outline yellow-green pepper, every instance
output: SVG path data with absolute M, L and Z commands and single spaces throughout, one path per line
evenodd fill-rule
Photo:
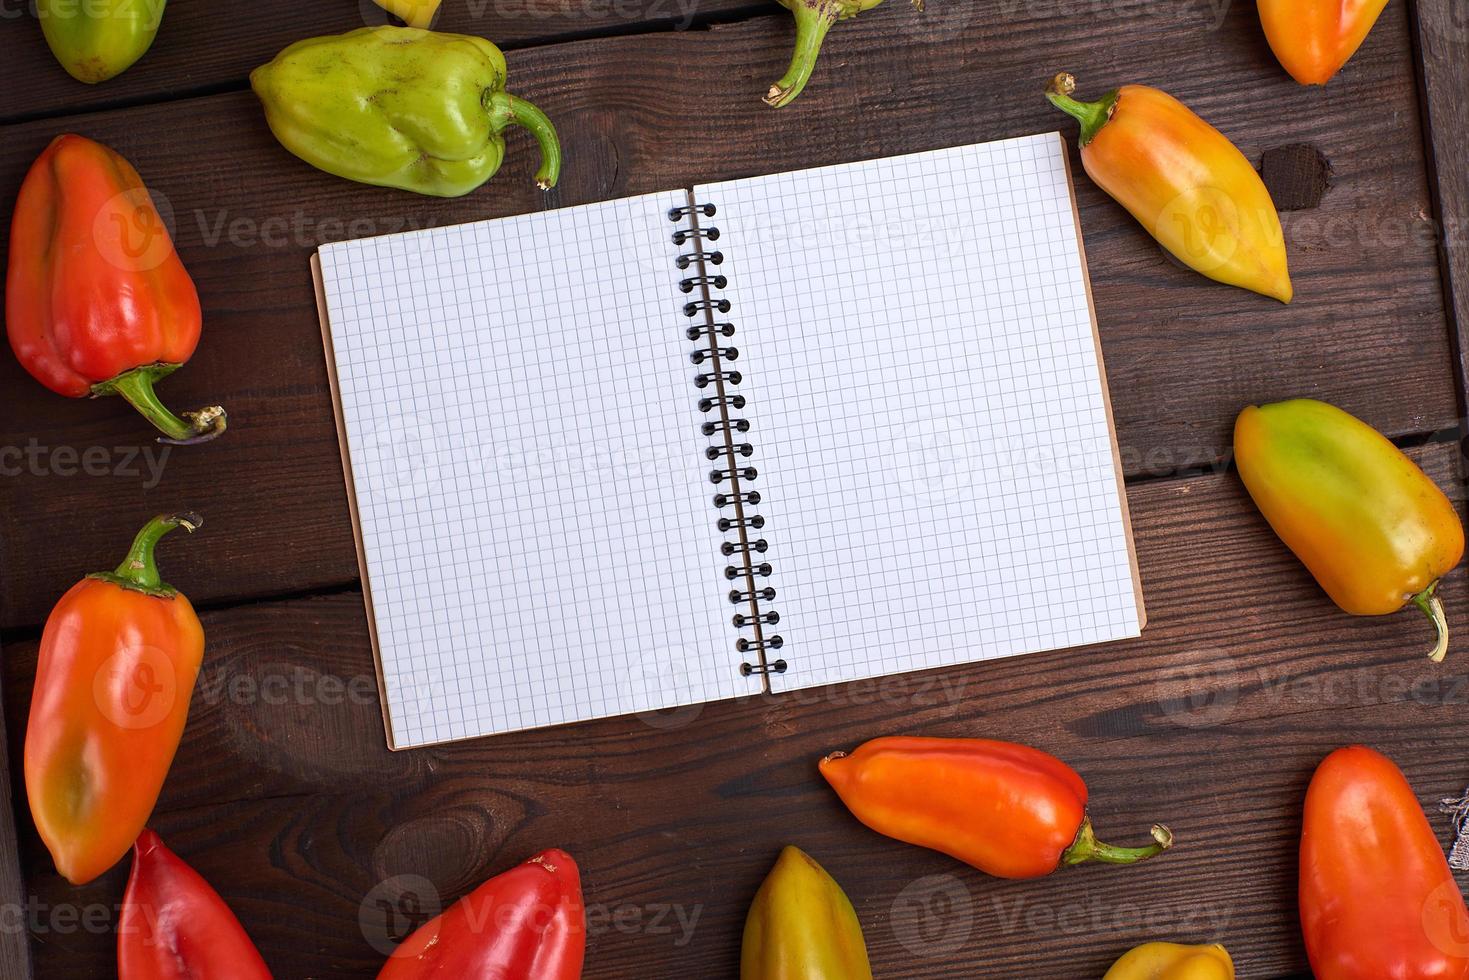
M 534 178 L 544 190 L 556 184 L 561 164 L 560 144 L 551 121 L 535 106 L 505 91 L 506 59 L 496 46 L 481 37 L 433 32 L 409 27 L 379 26 L 296 42 L 250 75 L 252 87 L 263 104 L 271 131 L 290 152 L 324 171 L 359 182 L 446 197 L 468 194 L 497 173 L 505 154 L 504 130 L 513 123 L 528 128 L 539 143 L 542 163 Z
M 1103 980 L 1235 980 L 1235 971 L 1230 956 L 1222 945 L 1190 946 L 1164 942 L 1155 942 L 1138 946 L 1125 954 L 1106 973 Z
M 757 893 L 748 914 L 743 935 L 740 980 L 873 980 L 861 927 L 851 903 L 835 880 L 814 860 L 796 847 L 786 846 Z
M 51 51 L 63 68 L 78 81 L 95 84 L 116 76 L 136 62 L 150 48 L 160 27 L 166 0 L 36 0 L 36 13 Z
M 1460 563 L 1465 547 L 1464 529 L 1454 505 L 1412 460 L 1372 427 L 1332 405 L 1308 398 L 1246 408 L 1237 419 L 1234 436 L 1235 459 L 1241 478 L 1264 517 L 1340 608 L 1353 615 L 1387 615 L 1413 603 L 1433 622 L 1438 636 L 1429 658 L 1441 662 L 1448 647 L 1448 626 L 1437 590 L 1439 580 Z

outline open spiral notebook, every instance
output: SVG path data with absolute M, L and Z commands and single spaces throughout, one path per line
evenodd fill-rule
M 315 259 L 326 347 L 390 744 L 397 748 L 1127 638 L 1142 630 L 1144 612 L 1065 148 L 1057 133 L 708 185 L 535 214 L 325 245 Z

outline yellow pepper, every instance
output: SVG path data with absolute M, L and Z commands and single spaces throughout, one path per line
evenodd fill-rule
M 746 920 L 742 946 L 740 980 L 873 980 L 861 927 L 851 903 L 835 880 L 814 860 L 796 847 L 786 846 L 757 893 Z
M 1064 72 L 1053 79 L 1046 95 L 1055 106 L 1081 122 L 1081 157 L 1089 177 L 1122 205 L 1178 260 L 1213 280 L 1241 287 L 1289 303 L 1293 297 L 1283 232 L 1274 202 L 1255 168 L 1227 138 L 1173 97 L 1156 89 L 1138 85 L 1126 85 L 1091 104 L 1074 100 L 1075 79 Z
M 422 29 L 430 29 L 437 18 L 442 0 L 374 0 L 377 4 L 389 13 L 401 19 L 407 26 Z
M 1230 956 L 1222 945 L 1190 946 L 1164 942 L 1155 942 L 1139 946 L 1125 954 L 1106 973 L 1103 980 L 1235 980 L 1235 971 Z
M 1439 636 L 1429 658 L 1441 662 L 1448 647 L 1448 629 L 1442 605 L 1436 594 L 1439 579 L 1459 563 L 1465 547 L 1464 529 L 1452 502 L 1410 459 L 1376 430 L 1340 409 L 1320 401 L 1300 399 L 1246 408 L 1237 419 L 1234 436 L 1236 462 L 1244 485 L 1271 526 L 1342 610 L 1355 615 L 1393 614 L 1411 601 L 1432 620 Z

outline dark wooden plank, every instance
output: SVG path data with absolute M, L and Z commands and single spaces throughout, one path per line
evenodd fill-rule
M 6 923 L 0 927 L 0 980 L 29 980 L 33 976 L 29 941 L 20 916 L 21 910 L 25 909 L 25 896 L 28 890 L 21 867 L 17 836 L 17 818 L 20 813 L 12 789 L 12 777 L 19 779 L 19 766 L 11 764 L 20 760 L 20 746 L 17 742 L 13 752 L 8 741 L 0 750 L 0 914 L 7 917 Z M 3 705 L 0 705 L 0 726 L 6 727 Z
M 1143 640 L 643 717 L 630 717 L 396 754 L 385 750 L 359 596 L 349 595 L 248 606 L 207 615 L 208 664 L 155 826 L 229 898 L 280 977 L 370 976 L 380 958 L 374 948 L 405 885 L 452 900 L 484 877 L 547 845 L 568 846 L 579 859 L 594 917 L 588 979 L 733 976 L 744 910 L 781 844 L 806 847 L 845 884 L 863 919 L 877 975 L 912 979 L 1095 977 L 1128 945 L 1157 937 L 1226 942 L 1244 977 L 1277 977 L 1305 969 L 1293 897 L 1301 794 L 1316 762 L 1335 746 L 1361 740 L 1386 750 L 1406 769 L 1425 805 L 1463 788 L 1469 690 L 1469 589 L 1457 571 L 1444 590 L 1457 640 L 1442 667 L 1423 659 L 1428 627 L 1413 614 L 1362 620 L 1338 612 L 1263 524 L 1233 476 L 1210 475 L 1134 486 L 1130 493 L 1152 622 Z M 994 736 L 1034 743 L 1067 758 L 1089 781 L 1098 831 L 1120 841 L 1143 837 L 1151 820 L 1169 821 L 1181 841 L 1173 853 L 1141 869 L 1080 868 L 1041 882 L 995 882 L 946 859 L 871 835 L 846 815 L 813 769 L 818 756 L 884 733 Z M 108 977 L 111 937 L 97 933 L 35 936 L 41 976 Z M 38 904 L 111 907 L 127 869 L 80 890 L 59 883 L 23 815 L 25 869 Z M 15 644 L 4 661 L 11 744 L 17 744 L 34 665 L 34 644 Z M 1451 445 L 1415 453 L 1441 485 L 1455 485 L 1461 470 Z M 674 912 L 698 917 L 686 942 Z
M 1454 0 L 1415 0 L 1418 50 L 1422 74 L 1422 96 L 1429 127 L 1430 170 L 1434 191 L 1445 282 L 1455 325 L 1458 375 L 1465 402 L 1469 404 L 1469 300 L 1469 166 L 1465 165 L 1464 152 L 1469 143 L 1469 106 L 1463 97 L 1463 80 L 1469 73 L 1469 10 Z
M 166 7 L 159 34 L 149 52 L 129 70 L 105 83 L 91 86 L 71 79 L 52 56 L 37 20 L 20 3 L 0 16 L 0 49 L 7 53 L 0 65 L 0 89 L 25 96 L 8 100 L 0 109 L 0 122 L 160 100 L 182 94 L 196 94 L 245 87 L 249 73 L 295 40 L 389 22 L 387 15 L 370 0 L 328 0 L 307 3 L 267 0 L 245 12 L 228 0 L 172 0 Z M 760 0 L 444 0 L 437 30 L 481 35 L 508 49 L 563 39 L 651 30 L 683 30 L 714 17 L 727 18 L 765 9 Z M 163 5 L 163 0 L 132 0 L 145 11 Z
M 921 35 L 907 6 L 888 3 L 837 29 L 822 69 L 798 104 L 777 113 L 759 103 L 765 81 L 780 72 L 790 27 L 782 14 L 709 30 L 593 40 L 516 52 L 511 72 L 562 126 L 569 160 L 561 188 L 546 196 L 531 187 L 532 150 L 516 137 L 504 174 L 473 196 L 446 202 L 357 185 L 315 172 L 273 143 L 251 94 L 238 93 L 69 119 L 64 126 L 110 142 L 132 159 L 173 213 L 182 257 L 201 285 L 208 326 L 195 360 L 162 388 L 178 408 L 220 400 L 231 410 L 234 430 L 216 444 L 170 454 L 158 487 L 147 472 L 118 474 L 147 435 L 124 405 L 67 401 L 42 391 L 7 357 L 0 358 L 0 446 L 13 453 L 37 446 L 37 468 L 0 481 L 0 528 L 14 555 L 0 626 L 34 626 L 78 573 L 108 564 L 144 516 L 164 508 L 195 507 L 208 519 L 202 536 L 167 548 L 168 573 L 207 603 L 352 583 L 356 574 L 307 265 L 318 241 L 523 212 L 716 179 L 965 143 L 1070 125 L 1037 93 L 1047 68 L 1073 67 L 1089 91 L 1131 79 L 1167 84 L 1258 158 L 1266 148 L 1305 142 L 1317 148 L 1333 166 L 1335 183 L 1317 208 L 1286 215 L 1299 299 L 1290 307 L 1209 282 L 1172 264 L 1123 211 L 1080 176 L 1078 188 L 1125 467 L 1133 477 L 1217 464 L 1227 454 L 1233 417 L 1244 403 L 1307 394 L 1334 400 L 1396 437 L 1450 426 L 1457 410 L 1429 207 L 1405 10 L 1395 4 L 1347 72 L 1324 93 L 1299 87 L 1277 70 L 1247 9 L 1231 10 L 1219 31 L 1202 30 L 1195 13 L 1166 18 L 1133 7 L 1113 17 L 1073 22 L 1023 4 L 999 18 L 938 19 Z M 0 200 L 11 200 L 27 165 L 62 125 L 38 121 L 0 130 Z M 106 476 L 76 476 L 76 453 L 100 452 Z M 1160 65 L 1212 66 L 1173 78 Z

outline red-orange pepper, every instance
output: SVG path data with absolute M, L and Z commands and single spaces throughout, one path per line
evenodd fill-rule
M 1301 84 L 1325 85 L 1359 49 L 1386 6 L 1388 0 L 1258 0 L 1258 11 L 1269 44 L 1283 67 Z
M 33 820 L 61 875 L 80 885 L 107 871 L 128 852 L 148 821 L 179 743 L 205 647 L 202 627 L 188 599 L 161 580 L 153 554 L 158 540 L 175 527 L 195 530 L 203 521 L 195 514 L 156 517 L 139 532 L 126 558 L 114 572 L 92 574 L 79 581 L 58 602 L 44 626 L 24 744 L 25 783 Z
M 163 844 L 157 833 L 145 829 L 134 845 L 134 862 L 125 892 L 118 930 L 118 980 L 271 980 L 271 975 L 259 952 L 227 904 L 198 873 Z
M 1469 912 L 1440 844 L 1407 779 L 1389 759 L 1368 747 L 1352 746 L 1334 751 L 1320 764 L 1307 791 L 1300 845 L 1299 906 L 1305 945 L 1317 980 L 1461 980 L 1469 976 Z
M 1140 847 L 1118 847 L 1097 841 L 1086 811 L 1088 791 L 1080 776 L 1066 764 L 1045 752 L 1022 745 L 991 740 L 908 737 L 886 737 L 868 741 L 851 753 L 836 752 L 821 760 L 820 771 L 857 818 L 874 831 L 903 841 L 943 852 L 996 877 L 1019 879 L 1042 877 L 1062 867 L 1090 861 L 1127 865 L 1155 856 L 1172 845 L 1172 833 L 1162 825 L 1152 827 L 1153 843 Z
M 378 974 L 378 980 L 468 980 L 474 978 L 502 980 L 579 980 L 583 967 L 586 933 L 585 918 L 578 866 L 567 852 L 552 848 L 487 881 L 441 914 L 416 930 L 391 955 Z
M 212 439 L 226 429 L 225 412 L 216 406 L 176 416 L 159 401 L 153 384 L 187 362 L 199 341 L 202 318 L 199 297 L 174 248 L 171 237 L 139 175 L 125 158 L 105 146 L 75 134 L 58 136 L 35 161 L 21 186 L 12 220 L 6 291 L 6 325 L 10 342 L 22 366 L 47 387 L 69 397 L 121 395 L 163 433 L 163 441 L 184 444 Z

